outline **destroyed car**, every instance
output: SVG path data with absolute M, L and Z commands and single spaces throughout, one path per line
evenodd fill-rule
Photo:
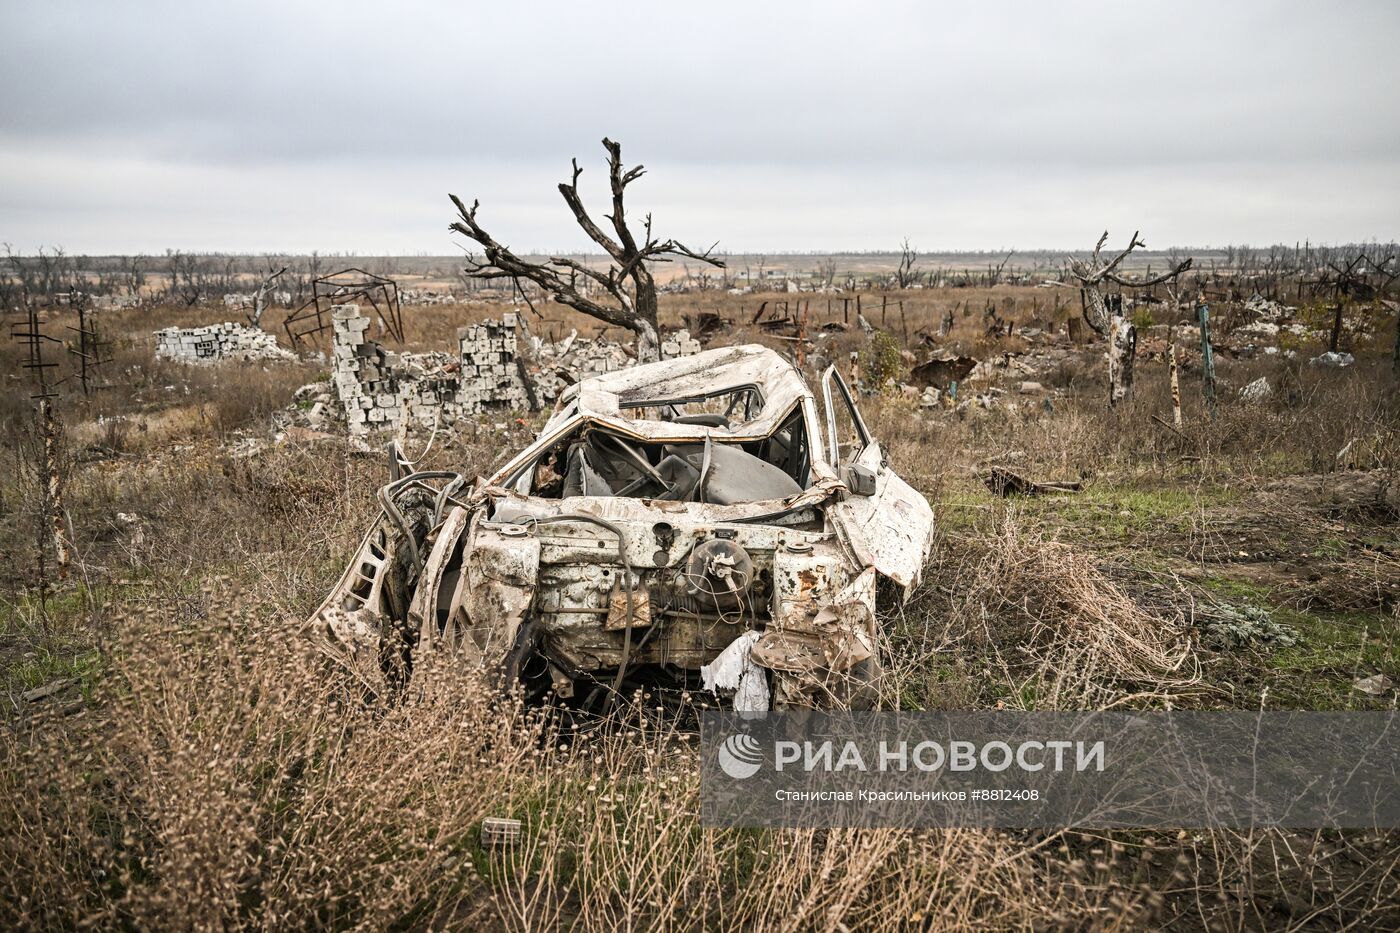
M 926 499 L 893 473 L 840 374 L 830 367 L 821 378 L 821 403 L 797 370 L 773 350 L 749 344 L 592 376 L 564 390 L 538 438 L 488 478 L 473 483 L 450 471 L 401 475 L 379 491 L 383 510 L 335 588 L 307 623 L 306 630 L 325 652 L 356 671 L 375 692 L 394 688 L 428 664 L 478 665 L 533 695 L 590 709 L 646 684 L 696 691 L 703 685 L 736 709 L 869 707 L 878 688 L 876 577 L 888 578 L 891 596 L 915 586 L 931 545 L 932 512 Z

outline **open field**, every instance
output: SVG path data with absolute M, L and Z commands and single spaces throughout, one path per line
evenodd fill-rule
M 548 741 L 544 712 L 490 696 L 471 678 L 392 709 L 369 706 L 294 634 L 340 573 L 371 516 L 387 462 L 333 433 L 278 431 L 296 388 L 329 375 L 322 360 L 187 367 L 153 358 L 152 330 L 236 319 L 214 296 L 185 305 L 166 299 L 92 315 L 112 351 L 101 389 L 86 398 L 71 379 L 58 388 L 64 497 L 75 561 L 66 582 L 39 568 L 37 440 L 19 344 L 1 345 L 0 455 L 0 700 L 6 721 L 1 746 L 0 922 L 11 927 L 199 927 L 471 928 L 880 929 L 1400 929 L 1400 836 L 1394 832 L 726 831 L 700 828 L 693 725 L 636 698 L 614 727 L 573 744 Z M 1396 315 L 1381 301 L 1350 302 L 1342 345 L 1357 361 L 1344 369 L 1308 365 L 1325 348 L 1331 305 L 1306 281 L 1232 274 L 1222 253 L 1220 275 L 1201 278 L 1226 346 L 1254 319 L 1244 302 L 1258 284 L 1292 306 L 1306 333 L 1270 340 L 1275 352 L 1220 353 L 1217 414 L 1202 401 L 1199 354 L 1182 353 L 1183 425 L 1174 428 L 1166 362 L 1147 344 L 1194 314 L 1159 291 L 1131 312 L 1142 332 L 1132 397 L 1110 409 L 1101 342 L 1074 343 L 1060 332 L 1081 310 L 1076 289 L 1038 286 L 1059 273 L 1059 258 L 1021 265 L 1019 281 L 834 292 L 696 290 L 661 294 L 662 328 L 693 327 L 704 311 L 726 320 L 708 345 L 760 342 L 788 351 L 792 343 L 751 323 L 761 305 L 808 303 L 809 379 L 821 360 L 854 369 L 865 390 L 859 404 L 897 471 L 931 500 L 939 525 L 933 554 L 917 590 L 883 617 L 886 703 L 906 709 L 1395 709 L 1400 678 L 1400 394 L 1391 359 Z M 510 411 L 456 426 L 438 438 L 420 466 L 482 475 L 529 441 L 545 414 Z M 444 349 L 459 327 L 512 309 L 502 297 L 404 308 L 406 350 Z M 965 382 L 956 404 L 927 404 L 909 369 L 937 350 L 1003 364 Z M 1003 499 L 983 483 L 993 464 L 1034 479 L 1083 482 L 1080 492 Z M 538 300 L 536 335 L 599 334 L 600 322 Z M 409 287 L 451 288 L 448 260 L 393 259 Z M 523 819 L 526 839 L 509 850 L 481 849 L 478 828 L 491 815 Z M 887 275 L 899 257 L 836 257 L 836 279 Z M 1000 257 L 952 255 L 919 262 L 985 277 Z M 785 256 L 763 262 L 793 275 L 813 271 L 823 257 Z M 41 314 L 50 333 L 75 325 L 74 312 L 59 302 Z M 1272 391 L 1250 402 L 1239 391 L 1263 377 Z M 1356 684 L 1379 674 L 1392 685 L 1371 694 Z

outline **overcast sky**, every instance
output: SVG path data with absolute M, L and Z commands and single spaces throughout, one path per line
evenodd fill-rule
M 585 245 L 555 187 L 577 155 L 586 196 L 604 191 L 603 135 L 622 141 L 624 158 L 650 171 L 628 191 L 631 212 L 653 211 L 658 233 L 733 251 L 893 248 L 904 235 L 921 249 L 1087 247 L 1106 226 L 1123 238 L 1139 227 L 1150 246 L 1400 239 L 1400 2 L 1341 3 L 727 3 L 534 2 L 252 3 L 0 1 L 0 238 L 25 252 L 60 244 L 73 253 L 195 250 L 454 253 L 448 191 L 482 202 L 479 220 L 512 247 L 560 250 Z

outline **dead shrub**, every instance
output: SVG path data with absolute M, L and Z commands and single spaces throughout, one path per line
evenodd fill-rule
M 926 572 L 929 578 L 918 612 L 942 617 L 943 638 L 958 651 L 978 657 L 980 666 L 998 669 L 1006 687 L 1005 705 L 1044 710 L 1103 709 L 1130 703 L 1137 705 L 1169 699 L 1190 689 L 1197 680 L 1184 619 L 1179 615 L 1166 617 L 1149 613 L 1095 566 L 1088 556 L 1063 542 L 1045 540 L 1021 527 L 1013 510 L 1007 510 L 985 535 L 945 540 Z

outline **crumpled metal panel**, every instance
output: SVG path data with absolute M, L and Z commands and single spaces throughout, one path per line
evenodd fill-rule
M 812 618 L 806 630 L 769 628 L 754 644 L 750 655 L 755 662 L 773 671 L 774 689 L 773 708 L 846 706 L 856 701 L 870 686 L 860 675 L 861 669 L 875 663 L 874 655 L 877 629 L 874 607 L 876 570 L 868 567 L 839 590 Z
M 752 647 L 760 636 L 758 632 L 750 631 L 739 636 L 710 663 L 701 667 L 702 681 L 706 689 L 717 695 L 731 696 L 733 709 L 742 712 L 759 712 L 768 710 L 772 703 L 765 673 L 756 663 L 752 655 Z
M 463 572 L 466 582 L 462 605 L 465 617 L 465 632 L 489 667 L 502 662 L 514 645 L 521 625 L 533 599 L 538 579 L 540 556 L 540 539 L 521 526 L 499 525 L 481 521 L 479 512 L 471 530 L 464 555 Z
M 692 438 L 700 438 L 711 431 L 717 436 L 767 436 L 778 428 L 782 419 L 801 398 L 810 397 L 810 391 L 799 372 L 777 352 L 758 344 L 708 350 L 695 355 L 623 369 L 588 379 L 561 397 L 566 406 L 575 402 L 577 413 L 607 419 L 619 419 L 622 409 L 642 402 L 705 394 L 751 385 L 758 388 L 765 402 L 756 418 L 728 429 L 712 428 L 691 433 Z M 663 422 L 623 420 L 623 425 L 643 435 L 670 435 L 689 426 Z
M 320 651 L 347 668 L 375 693 L 383 693 L 385 680 L 381 664 L 381 642 L 385 620 L 382 612 L 387 570 L 394 558 L 393 538 L 387 531 L 386 522 L 381 518 L 369 530 L 357 548 L 354 557 L 331 592 L 303 626 L 302 631 Z
M 418 649 L 421 658 L 437 647 L 437 614 L 442 595 L 441 590 L 444 573 L 460 545 L 462 536 L 468 524 L 469 513 L 463 507 L 453 507 L 438 530 L 408 611 L 409 626 L 419 631 Z M 461 606 L 465 595 L 467 573 L 457 575 L 449 603 L 449 616 Z M 460 645 L 454 642 L 450 648 L 465 652 L 468 660 L 479 662 L 481 658 L 474 643 Z M 449 623 L 448 629 L 449 637 L 454 629 Z
M 810 676 L 820 676 L 824 671 L 843 670 L 872 655 L 876 625 L 874 612 L 875 572 L 871 567 L 858 574 L 841 552 L 828 544 L 808 552 L 783 549 L 775 554 L 773 619 L 754 649 L 754 660 L 770 669 Z
M 918 582 L 931 549 L 933 537 L 933 512 L 926 499 L 886 467 L 880 468 L 878 464 L 877 494 L 868 497 L 852 496 L 827 508 L 828 519 L 862 565 L 871 566 L 904 588 L 907 595 Z

